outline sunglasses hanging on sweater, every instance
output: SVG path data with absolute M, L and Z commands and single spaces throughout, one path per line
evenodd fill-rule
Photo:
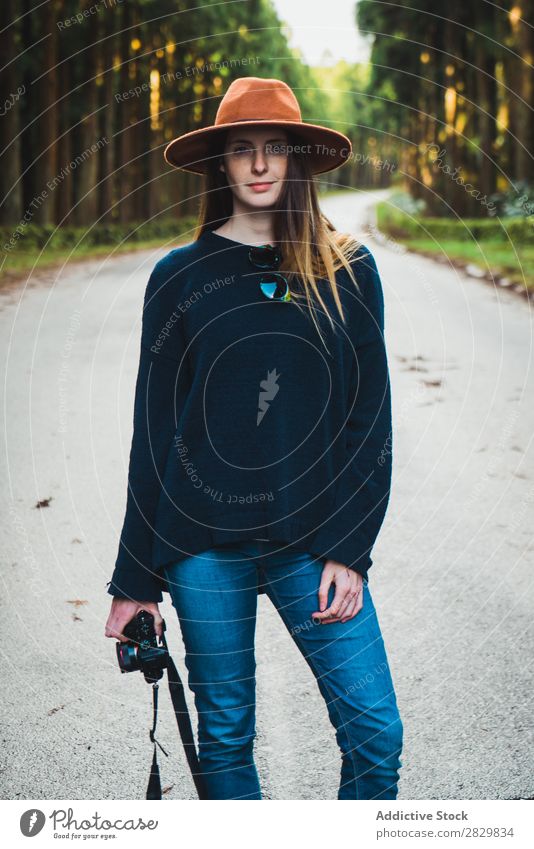
M 259 282 L 260 288 L 264 296 L 269 299 L 275 301 L 288 302 L 292 298 L 287 280 L 278 270 L 282 259 L 281 251 L 275 246 L 269 245 L 263 245 L 259 246 L 251 246 L 248 257 L 253 266 L 266 272 L 260 276 Z

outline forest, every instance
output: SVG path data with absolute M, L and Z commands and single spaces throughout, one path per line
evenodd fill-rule
M 356 26 L 369 47 L 369 61 L 318 67 L 307 66 L 270 0 L 241 0 L 205 3 L 176 0 L 2 0 L 0 34 L 3 63 L 0 80 L 2 166 L 0 173 L 2 251 L 16 252 L 44 234 L 47 239 L 69 229 L 94 241 L 123 238 L 150 224 L 155 234 L 196 214 L 203 183 L 199 176 L 171 169 L 162 157 L 169 139 L 212 122 L 221 98 L 233 78 L 247 75 L 283 78 L 297 94 L 304 120 L 321 122 L 347 133 L 353 144 L 352 160 L 343 168 L 318 180 L 323 190 L 379 188 L 397 184 L 429 216 L 484 218 L 506 214 L 530 216 L 534 210 L 534 77 L 532 70 L 534 47 L 533 5 L 523 0 L 495 4 L 485 0 L 469 3 L 451 0 L 446 8 L 431 0 L 401 0 L 395 3 L 366 0 L 353 4 Z

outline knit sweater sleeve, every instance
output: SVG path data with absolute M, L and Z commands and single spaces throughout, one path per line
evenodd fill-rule
M 139 601 L 163 601 L 162 588 L 158 577 L 152 570 L 152 555 L 155 517 L 166 464 L 177 420 L 188 391 L 187 372 L 183 355 L 184 345 L 179 315 L 174 312 L 172 294 L 175 266 L 168 255 L 155 266 L 145 291 L 139 362 L 134 400 L 133 431 L 129 461 L 127 498 L 126 509 L 115 567 L 107 592 L 116 597 L 133 599 Z
M 391 392 L 386 348 L 384 336 L 384 300 L 381 280 L 373 254 L 363 245 L 363 257 L 355 263 L 356 278 L 362 290 L 359 319 L 351 340 L 354 352 L 348 402 L 345 436 L 346 458 L 343 469 L 338 479 L 331 520 L 324 525 L 315 538 L 315 544 L 322 548 L 322 555 L 346 565 L 366 577 L 372 561 L 370 554 L 384 519 L 390 495 L 392 464 L 392 431 Z

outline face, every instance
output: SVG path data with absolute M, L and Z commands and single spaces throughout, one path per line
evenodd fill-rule
M 274 126 L 262 128 L 244 126 L 230 129 L 220 170 L 226 173 L 227 179 L 236 200 L 243 206 L 258 209 L 272 206 L 279 196 L 287 171 L 287 153 L 285 149 L 288 139 L 287 133 L 281 128 Z

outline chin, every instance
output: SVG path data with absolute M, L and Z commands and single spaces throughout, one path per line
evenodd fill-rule
M 262 208 L 270 208 L 277 200 L 281 191 L 278 191 L 268 192 L 256 195 L 251 195 L 247 192 L 245 197 L 241 197 L 241 201 L 246 204 L 255 209 Z

